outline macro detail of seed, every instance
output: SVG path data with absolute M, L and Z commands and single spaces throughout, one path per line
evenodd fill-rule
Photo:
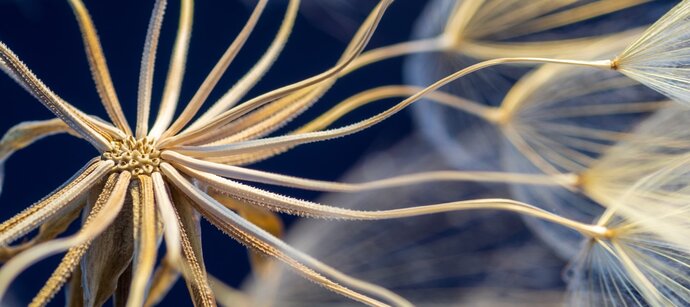
M 134 175 L 150 174 L 157 171 L 160 164 L 160 152 L 155 148 L 153 139 L 145 138 L 138 140 L 130 136 L 126 140 L 111 141 L 112 150 L 102 153 L 102 160 L 110 160 L 115 162 L 114 168 L 113 172 L 129 171 Z
M 593 0 L 437 0 L 397 1 L 399 16 L 384 17 L 393 0 L 251 0 L 251 13 L 212 5 L 196 10 L 194 0 L 178 1 L 179 19 L 174 44 L 165 18 L 169 0 L 146 1 L 143 12 L 150 11 L 137 82 L 130 61 L 121 62 L 113 76 L 97 33 L 142 38 L 136 31 L 146 20 L 130 2 L 126 25 L 117 17 L 107 31 L 98 31 L 87 7 L 94 5 L 102 15 L 123 4 L 119 1 L 68 0 L 61 10 L 73 10 L 84 44 L 67 52 L 85 51 L 95 88 L 107 118 L 82 111 L 70 99 L 93 103 L 82 78 L 72 75 L 82 64 L 56 65 L 57 77 L 69 78 L 71 97 L 62 98 L 39 79 L 8 46 L 0 40 L 0 97 L 24 113 L 33 111 L 3 83 L 14 81 L 53 113 L 54 118 L 16 124 L 0 138 L 0 195 L 4 178 L 15 178 L 9 192 L 42 190 L 40 177 L 59 175 L 49 168 L 72 152 L 69 143 L 44 144 L 26 166 L 4 169 L 11 155 L 46 137 L 68 133 L 89 142 L 98 152 L 64 184 L 35 203 L 16 208 L 3 205 L 3 214 L 17 212 L 0 225 L 0 306 L 27 304 L 13 300 L 40 286 L 29 306 L 61 305 L 100 306 L 111 300 L 122 306 L 191 305 L 200 307 L 273 305 L 319 306 L 328 304 L 408 307 L 432 305 L 541 306 L 690 306 L 690 130 L 684 129 L 690 118 L 690 1 Z M 61 60 L 36 32 L 10 24 L 17 12 L 4 4 L 30 1 L 0 0 L 0 35 L 28 41 L 45 63 Z M 195 20 L 238 20 L 232 24 L 199 28 L 232 36 L 224 52 L 191 47 Z M 232 247 L 215 238 L 202 240 L 203 221 L 250 250 L 248 261 L 228 263 L 222 256 Z M 24 271 L 60 253 L 63 259 L 44 284 Z M 334 46 L 305 31 L 310 28 L 338 29 Z M 321 177 L 353 166 L 340 182 L 299 176 L 303 171 Z M 389 28 L 414 23 L 413 33 L 376 33 L 380 23 Z M 189 57 L 194 49 L 205 55 L 219 55 L 212 68 Z M 300 26 L 300 15 L 324 15 L 322 26 Z M 307 145 L 357 134 L 361 136 L 331 147 Z M 123 55 L 143 41 L 135 38 L 134 43 L 110 41 Z M 179 301 L 176 284 L 181 278 L 187 285 L 189 299 Z M 36 29 L 50 29 L 57 19 L 51 17 L 38 19 Z M 363 10 L 361 16 L 343 16 L 345 6 Z M 243 277 L 247 282 L 237 289 L 223 283 Z M 309 56 L 323 47 L 334 50 L 317 59 Z M 369 149 L 373 137 L 392 140 Z M 117 80 L 130 80 L 127 88 L 115 88 Z M 59 36 L 48 40 L 69 42 L 75 39 Z M 411 129 L 385 129 L 399 123 Z M 172 46 L 171 52 L 159 52 L 159 46 Z M 273 171 L 287 166 L 290 175 Z M 218 275 L 217 265 L 232 276 Z M 412 107 L 413 117 L 399 115 Z M 160 72 L 161 58 L 170 64 Z M 317 164 L 307 157 L 325 157 Z M 377 67 L 382 60 L 398 62 Z M 0 129 L 8 122 L 2 113 Z

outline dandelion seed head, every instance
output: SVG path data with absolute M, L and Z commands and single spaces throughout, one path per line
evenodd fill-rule
M 520 56 L 539 56 L 565 58 L 592 59 L 598 56 L 612 57 L 638 36 L 634 27 L 643 25 L 659 13 L 658 8 L 637 4 L 620 2 L 608 4 L 624 6 L 616 10 L 605 11 L 597 18 L 590 15 L 583 19 L 564 19 L 563 23 L 551 23 L 570 13 L 575 13 L 593 3 L 589 1 L 564 2 L 556 1 L 516 1 L 512 0 L 466 1 L 436 0 L 429 3 L 418 20 L 413 35 L 419 38 L 436 37 L 439 33 L 453 36 L 457 48 L 447 48 L 439 52 L 414 54 L 406 60 L 405 77 L 412 84 L 423 85 L 485 59 Z M 421 103 L 413 106 L 414 116 L 418 126 L 449 161 L 453 161 L 457 168 L 502 169 L 501 158 L 495 149 L 502 147 L 501 132 L 481 119 L 448 106 L 431 103 Z M 444 91 L 495 108 L 506 102 L 512 88 L 530 69 L 519 66 L 491 67 L 474 73 L 443 87 Z M 551 68 L 560 72 L 551 75 L 558 79 L 561 74 L 589 74 L 604 79 L 601 75 L 616 76 L 611 72 L 600 73 L 568 67 L 564 68 Z M 562 97 L 568 94 L 578 95 L 570 90 L 558 90 L 561 82 L 550 82 L 550 94 Z M 564 76 L 560 81 L 588 82 L 586 77 L 570 79 Z M 539 95 L 541 87 L 527 93 Z M 535 104 L 534 108 L 525 112 L 534 111 L 544 105 Z M 457 20 L 458 29 L 452 27 L 452 19 Z M 637 18 L 629 18 L 630 10 L 634 11 Z M 554 109 L 548 107 L 541 111 L 545 114 Z M 611 96 L 608 102 L 618 101 Z M 610 93 L 613 97 L 622 91 Z M 542 98 L 548 99 L 549 94 L 544 94 Z M 579 88 L 572 84 L 572 91 Z
M 681 1 L 651 26 L 634 42 L 614 59 L 617 70 L 631 78 L 636 80 L 683 104 L 690 105 L 690 93 L 687 89 L 690 84 L 689 66 L 690 58 L 690 30 L 688 23 L 690 19 L 690 1 Z
M 661 170 L 679 159 L 690 149 L 690 145 L 687 130 L 676 128 L 690 120 L 690 110 L 686 107 L 679 105 L 670 105 L 658 111 L 639 123 L 627 136 L 608 148 L 591 166 L 580 175 L 583 180 L 582 187 L 588 195 L 604 206 L 611 206 L 642 178 L 646 177 Z
M 571 304 L 590 306 L 612 305 L 655 306 L 684 306 L 690 303 L 690 246 L 687 239 L 690 234 L 690 199 L 687 195 L 690 184 L 687 165 L 688 160 L 683 153 L 675 158 L 663 157 L 664 151 L 635 151 L 628 143 L 629 154 L 640 156 L 636 163 L 642 170 L 629 170 L 642 172 L 647 171 L 648 175 L 643 177 L 623 191 L 611 192 L 610 199 L 601 201 L 608 209 L 597 219 L 597 224 L 608 229 L 607 236 L 586 241 L 580 254 L 572 261 L 569 285 Z M 667 112 L 649 120 L 656 124 L 661 119 L 667 120 L 675 117 Z M 656 145 L 648 145 L 646 149 L 653 148 L 657 149 L 673 143 L 656 141 Z M 649 154 L 657 154 L 657 163 L 652 163 Z M 675 108 L 676 119 L 686 117 Z M 656 126 L 657 131 L 664 130 Z
M 687 276 L 690 271 L 690 250 L 666 240 L 657 229 L 651 229 L 644 225 L 637 224 L 635 220 L 616 215 L 614 211 L 609 211 L 606 216 L 606 227 L 610 229 L 609 237 L 589 240 L 584 243 L 582 251 L 571 263 L 569 271 L 569 304 L 581 306 L 623 305 L 644 306 L 683 306 L 690 303 L 690 280 Z

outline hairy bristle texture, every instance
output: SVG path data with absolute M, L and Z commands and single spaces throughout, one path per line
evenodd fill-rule
M 66 133 L 88 141 L 99 153 L 61 187 L 0 224 L 0 303 L 4 307 L 18 277 L 35 263 L 61 253 L 63 258 L 29 305 L 46 306 L 66 286 L 66 306 L 150 306 L 160 303 L 181 276 L 194 306 L 239 305 L 317 305 L 361 303 L 372 306 L 455 305 L 557 305 L 566 301 L 574 306 L 685 306 L 690 304 L 690 137 L 690 111 L 668 98 L 690 105 L 690 0 L 683 0 L 645 31 L 645 27 L 672 5 L 649 0 L 457 0 L 430 0 L 412 40 L 367 49 L 380 23 L 397 21 L 383 16 L 394 0 L 373 2 L 343 48 L 313 75 L 298 75 L 313 69 L 284 70 L 299 80 L 254 96 L 258 82 L 268 74 L 293 35 L 301 35 L 299 8 L 323 10 L 322 23 L 348 12 L 348 1 L 294 0 L 269 10 L 269 0 L 252 1 L 252 12 L 229 11 L 245 20 L 198 86 L 189 91 L 184 84 L 186 71 L 196 75 L 201 65 L 186 65 L 192 36 L 194 0 L 179 0 L 179 22 L 160 101 L 155 88 L 158 47 L 168 45 L 164 29 L 168 0 L 154 0 L 141 58 L 135 114 L 124 112 L 94 22 L 83 0 L 67 0 L 77 20 L 95 87 L 108 119 L 87 114 L 49 88 L 6 44 L 0 41 L 0 70 L 53 113 L 54 118 L 15 125 L 0 140 L 0 189 L 5 178 L 4 166 L 12 155 L 47 136 Z M 394 147 L 362 159 L 344 183 L 264 171 L 258 163 L 302 146 L 314 151 L 325 148 L 307 145 L 353 135 L 390 120 L 413 105 L 419 132 L 409 136 L 395 128 Z M 244 289 L 234 289 L 208 272 L 226 272 L 205 261 L 204 254 L 217 253 L 218 240 L 204 247 L 201 233 L 204 220 L 246 248 L 253 279 Z M 368 65 L 407 55 L 405 73 L 410 84 L 372 84 L 380 78 L 353 78 L 340 87 L 340 79 Z M 270 42 L 255 44 L 264 50 L 251 65 L 232 63 L 257 53 L 250 46 L 273 23 L 276 28 Z M 337 149 L 305 155 L 335 166 L 353 151 Z M 357 87 L 348 82 L 367 81 L 365 89 L 329 106 L 332 89 L 347 91 Z M 272 190 L 331 192 L 314 201 L 277 193 Z M 37 161 L 36 167 L 19 168 L 32 189 L 44 170 Z M 346 121 L 391 98 L 399 100 L 358 121 Z M 53 146 L 40 160 L 61 159 L 62 148 Z M 317 164 L 297 152 L 297 170 Z M 297 216 L 296 225 L 284 224 L 282 214 Z M 4 104 L 21 105 L 18 97 L 2 97 Z M 322 49 L 322 40 L 297 47 Z M 568 262 L 567 287 L 560 275 Z M 284 275 L 277 263 L 299 274 Z M 125 114 L 137 116 L 131 128 Z M 294 128 L 287 124 L 312 116 Z M 163 240 L 166 255 L 158 255 Z M 31 34 L 32 43 L 45 42 Z

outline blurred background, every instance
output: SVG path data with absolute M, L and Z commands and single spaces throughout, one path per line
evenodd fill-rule
M 520 218 L 507 213 L 456 213 L 437 217 L 379 223 L 307 221 L 284 215 L 290 243 L 347 273 L 380 283 L 409 297 L 421 300 L 426 305 L 471 302 L 488 306 L 512 305 L 522 301 L 527 305 L 559 305 L 565 286 L 566 260 L 536 237 Z M 492 169 L 499 160 L 496 140 L 484 133 L 462 134 L 476 123 L 424 103 L 405 111 L 366 131 L 332 141 L 301 146 L 285 154 L 257 164 L 253 168 L 315 179 L 360 181 L 413 172 L 448 169 Z M 76 21 L 66 0 L 0 0 L 0 38 L 56 93 L 85 112 L 106 118 L 92 81 Z M 365 15 L 378 3 L 374 0 L 303 0 L 302 11 L 283 53 L 266 76 L 246 97 L 251 97 L 311 76 L 333 66 Z M 86 142 L 66 135 L 49 137 L 12 156 L 6 164 L 5 184 L 0 200 L 0 218 L 7 219 L 52 191 L 97 153 Z M 135 116 L 139 65 L 148 21 L 154 0 L 103 1 L 85 0 L 97 27 L 117 92 L 131 124 Z M 250 270 L 246 249 L 203 221 L 204 258 L 211 273 L 231 286 L 248 290 L 255 297 L 271 301 L 281 297 L 280 305 L 304 305 L 343 304 L 341 299 L 289 273 L 271 281 L 247 278 Z M 194 92 L 245 22 L 255 1 L 249 0 L 208 0 L 195 2 L 194 28 L 180 103 L 190 99 Z M 317 104 L 280 131 L 287 131 L 311 119 L 353 94 L 378 86 L 405 83 L 428 84 L 472 62 L 433 53 L 408 59 L 398 58 L 367 66 L 342 79 Z M 438 184 L 411 187 L 383 193 L 363 193 L 355 195 L 330 195 L 271 187 L 271 191 L 341 206 L 364 209 L 382 209 L 481 197 L 510 197 L 510 191 L 503 185 L 458 184 Z M 390 7 L 370 43 L 369 48 L 437 34 L 444 25 L 453 0 L 398 0 Z M 258 59 L 270 43 L 282 19 L 287 1 L 273 0 L 249 40 L 207 102 L 207 106 L 233 85 Z M 555 37 L 602 34 L 652 22 L 676 1 L 654 1 L 646 6 L 620 12 L 610 24 L 605 17 L 585 22 L 586 28 L 566 27 L 545 34 L 520 38 L 528 41 Z M 18 122 L 51 118 L 51 114 L 7 76 L 0 76 L 0 130 L 2 134 Z M 160 97 L 177 25 L 179 1 L 169 1 L 157 57 L 153 102 Z M 15 300 L 28 303 L 61 259 L 58 255 L 41 262 L 22 274 L 11 290 Z M 365 118 L 398 101 L 390 100 L 359 109 L 334 124 L 339 126 Z M 495 106 L 506 91 L 489 80 L 475 89 L 488 96 L 478 100 Z M 161 305 L 187 305 L 190 301 L 184 284 L 180 279 Z M 510 86 L 527 71 L 523 68 L 500 77 Z M 471 152 L 455 145 L 460 136 L 468 138 L 465 144 L 479 145 Z M 64 305 L 63 297 L 57 297 L 51 305 Z M 483 158 L 488 165 L 473 163 Z M 456 86 L 454 93 L 464 89 Z

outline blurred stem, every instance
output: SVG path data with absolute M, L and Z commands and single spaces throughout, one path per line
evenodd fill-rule
M 364 182 L 352 183 L 317 180 L 285 175 L 207 161 L 192 158 L 170 151 L 164 151 L 161 157 L 180 168 L 184 172 L 189 172 L 192 176 L 198 175 L 197 171 L 234 180 L 240 180 L 307 190 L 327 192 L 357 192 L 407 186 L 411 185 L 435 182 L 468 182 L 507 183 L 546 186 L 560 186 L 574 191 L 579 183 L 577 174 L 556 174 L 552 175 L 519 173 L 498 172 L 446 171 L 437 171 L 413 173 Z M 231 206 L 225 201 L 217 199 L 226 206 L 241 213 L 250 208 L 246 207 L 237 208 L 242 203 L 230 199 Z
M 515 58 L 500 58 L 481 62 L 458 71 L 432 84 L 388 109 L 364 120 L 342 127 L 323 131 L 252 140 L 230 144 L 209 146 L 182 146 L 175 148 L 177 152 L 195 157 L 211 158 L 216 157 L 222 157 L 265 150 L 281 151 L 285 148 L 291 148 L 304 144 L 322 141 L 342 137 L 362 131 L 380 123 L 401 111 L 413 103 L 429 95 L 444 86 L 464 76 L 484 68 L 506 63 L 546 63 L 576 65 L 605 69 L 611 69 L 611 60 L 591 61 L 571 60 L 525 57 L 517 57 Z M 503 125 L 506 119 L 505 112 L 501 110 L 492 121 Z M 164 145 L 171 146 L 184 142 L 175 140 Z M 211 126 L 207 126 L 201 130 L 213 128 Z
M 180 167 L 181 171 L 220 192 L 235 195 L 241 195 L 244 200 L 272 211 L 289 213 L 307 217 L 322 218 L 330 218 L 350 220 L 383 220 L 416 217 L 434 214 L 446 213 L 469 210 L 503 210 L 531 216 L 561 225 L 575 230 L 588 237 L 597 238 L 610 238 L 613 234 L 606 226 L 587 224 L 558 215 L 532 205 L 515 200 L 498 198 L 469 200 L 385 210 L 357 210 L 327 205 L 284 196 L 274 193 L 253 188 L 206 172 L 193 170 L 185 167 Z
M 295 134 L 322 130 L 334 122 L 353 111 L 368 104 L 385 99 L 410 96 L 424 89 L 423 88 L 414 86 L 393 86 L 384 86 L 368 90 L 357 94 L 341 102 L 315 119 L 309 122 L 292 133 Z M 498 116 L 498 109 L 493 107 L 484 105 L 461 97 L 438 91 L 436 91 L 428 94 L 426 98 L 448 106 L 454 107 L 489 121 Z
M 384 60 L 400 56 L 416 53 L 439 51 L 447 50 L 448 44 L 441 36 L 434 38 L 403 42 L 370 50 L 363 53 L 342 71 L 339 73 L 338 77 L 341 77 L 350 73 L 364 66 Z
M 252 300 L 249 295 L 245 293 L 226 284 L 219 279 L 213 276 L 209 275 L 208 277 L 210 285 L 216 295 L 219 305 L 224 306 L 252 306 Z
M 493 209 L 504 210 L 526 215 L 555 223 L 574 230 L 585 236 L 592 238 L 606 238 L 610 236 L 610 230 L 604 226 L 588 224 L 569 219 L 564 217 L 527 204 L 511 200 L 500 200 L 486 204 L 482 203 L 489 200 L 482 200 L 480 201 L 466 203 L 462 208 L 466 210 L 473 209 Z
M 367 51 L 357 58 L 345 69 L 339 73 L 339 77 L 346 75 L 364 66 L 380 61 L 400 56 L 424 52 L 452 50 L 454 45 L 442 35 L 432 38 L 395 44 Z M 512 57 L 493 59 L 474 64 L 456 73 L 455 79 L 478 70 L 501 64 L 512 63 L 541 63 L 562 64 L 582 66 L 604 69 L 615 69 L 615 63 L 610 60 L 603 60 L 593 61 L 558 59 L 534 57 Z M 429 98 L 457 108 L 492 122 L 503 123 L 511 117 L 500 109 L 493 109 L 482 104 L 459 97 L 449 98 L 450 94 L 428 94 Z M 356 95 L 338 105 L 329 112 L 340 113 L 339 117 L 358 107 L 377 100 L 398 96 L 415 94 L 408 89 L 402 89 L 402 87 L 381 87 L 380 91 L 372 90 Z M 331 116 L 325 114 L 318 119 Z M 416 91 L 423 91 L 419 87 Z M 309 123 L 305 127 L 315 124 Z

